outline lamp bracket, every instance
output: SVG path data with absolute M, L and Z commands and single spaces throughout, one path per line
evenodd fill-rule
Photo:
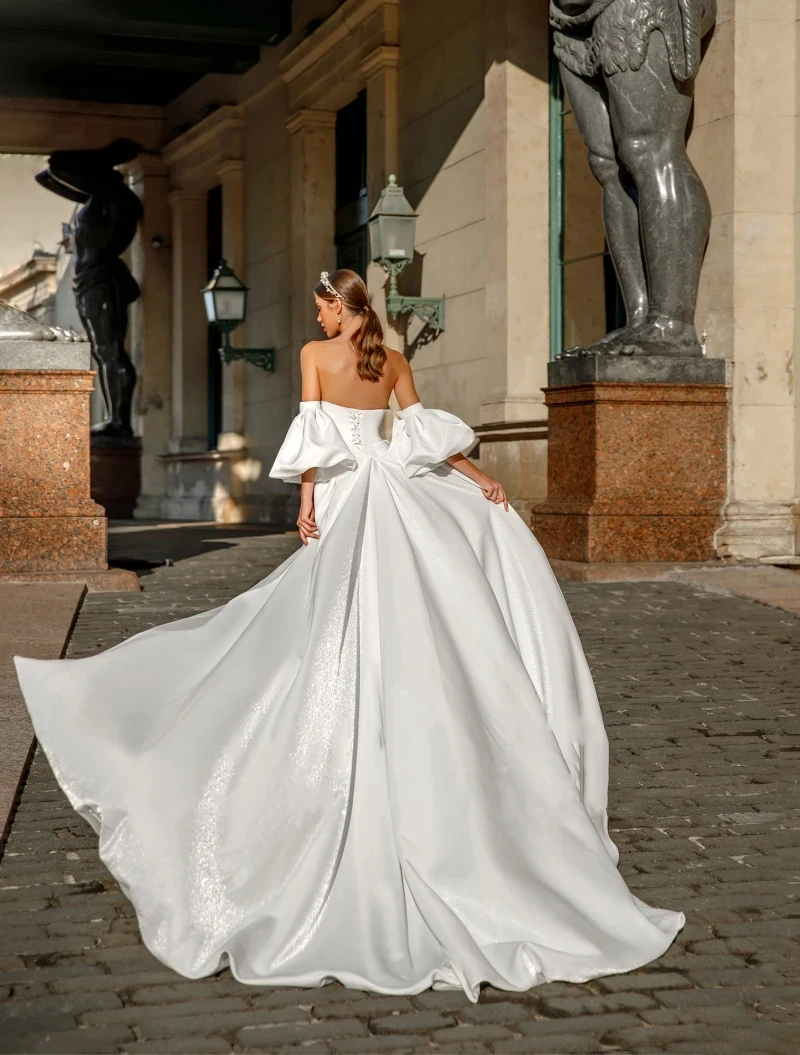
M 380 262 L 389 275 L 390 281 L 390 288 L 386 303 L 388 313 L 393 317 L 403 313 L 414 314 L 438 334 L 444 329 L 445 315 L 445 309 L 444 298 L 431 298 L 403 296 L 398 293 L 397 284 L 397 277 L 411 261 L 382 259 Z
M 390 294 L 386 301 L 387 311 L 393 318 L 402 313 L 414 314 L 433 330 L 439 333 L 444 329 L 445 319 L 445 302 L 443 298 L 408 297 Z
M 275 348 L 264 349 L 240 348 L 232 346 L 230 342 L 230 333 L 233 326 L 226 326 L 223 330 L 223 343 L 219 350 L 219 354 L 223 363 L 229 363 L 236 360 L 242 359 L 269 372 L 275 372 Z

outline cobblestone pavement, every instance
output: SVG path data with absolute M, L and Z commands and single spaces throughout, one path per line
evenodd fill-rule
M 177 1053 L 269 1052 L 342 1055 L 389 1052 L 537 1053 L 666 1052 L 784 1055 L 798 1051 L 800 945 L 797 771 L 800 620 L 764 605 L 678 583 L 565 584 L 564 588 L 596 677 L 612 747 L 610 814 L 623 872 L 635 894 L 654 904 L 685 911 L 688 924 L 664 959 L 635 972 L 579 985 L 549 984 L 518 995 L 485 987 L 476 1006 L 457 993 L 428 991 L 413 997 L 385 997 L 332 984 L 319 989 L 255 988 L 236 983 L 226 971 L 211 979 L 188 982 L 162 966 L 141 946 L 131 906 L 98 860 L 95 835 L 68 807 L 40 753 L 34 762 L 0 869 L 0 1051 L 14 1053 Z M 88 596 L 67 655 L 88 655 L 146 627 L 222 603 L 262 578 L 297 546 L 297 538 L 239 536 L 171 566 L 152 569 L 142 594 Z

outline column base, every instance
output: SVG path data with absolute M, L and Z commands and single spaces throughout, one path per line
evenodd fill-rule
M 723 512 L 723 525 L 716 534 L 717 555 L 725 558 L 752 559 L 793 555 L 798 552 L 798 534 L 797 506 L 793 501 L 768 503 L 748 502 L 730 502 Z
M 248 518 L 243 507 L 243 492 L 247 474 L 241 471 L 249 456 L 247 450 L 233 438 L 238 434 L 228 433 L 225 449 L 205 450 L 198 452 L 170 453 L 161 457 L 167 468 L 167 494 L 161 502 L 161 516 L 168 520 L 195 521 L 211 521 L 234 524 L 246 522 Z
M 264 494 L 254 494 L 242 496 L 241 505 L 241 511 L 245 523 L 266 525 L 278 528 L 287 528 L 291 531 L 295 530 L 299 499 L 299 488 L 292 487 L 292 493 L 287 494 L 272 492 Z
M 165 495 L 152 495 L 140 494 L 133 512 L 133 519 L 140 520 L 157 520 L 162 519 L 162 505 L 165 499 Z

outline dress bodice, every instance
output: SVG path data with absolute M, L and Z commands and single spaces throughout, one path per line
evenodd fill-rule
M 408 476 L 418 476 L 431 471 L 452 455 L 470 449 L 477 439 L 474 431 L 458 417 L 445 411 L 423 407 L 421 401 L 395 412 L 391 443 L 380 436 L 380 425 L 388 409 L 360 409 L 320 400 L 308 400 L 299 402 L 298 413 L 291 423 L 285 439 L 270 470 L 270 477 L 300 484 L 303 472 L 312 467 L 322 470 L 321 479 L 355 470 L 365 462 L 376 459 L 388 466 L 398 467 Z
M 300 408 L 319 405 L 333 420 L 341 436 L 347 445 L 354 453 L 370 451 L 378 444 L 385 444 L 388 448 L 388 442 L 381 438 L 379 430 L 388 408 L 368 409 L 351 408 L 323 400 L 300 402 Z

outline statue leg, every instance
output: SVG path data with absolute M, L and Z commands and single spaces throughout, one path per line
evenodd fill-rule
M 710 227 L 710 204 L 702 182 L 686 154 L 685 134 L 692 103 L 692 85 L 678 85 L 672 77 L 664 37 L 657 31 L 650 38 L 647 60 L 640 70 L 617 73 L 607 77 L 611 117 L 620 156 L 638 187 L 641 233 L 649 284 L 650 306 L 647 323 L 636 331 L 635 346 L 621 350 L 627 353 L 700 355 L 694 320 L 701 265 Z
M 107 414 L 110 414 L 111 402 L 106 373 L 105 363 L 96 352 L 97 342 L 91 318 L 79 313 L 79 317 L 89 339 L 92 358 L 97 369 L 97 380 L 105 406 Z
M 628 327 L 634 327 L 646 319 L 648 312 L 648 291 L 640 237 L 638 208 L 629 190 L 630 178 L 622 168 L 616 151 L 605 88 L 599 79 L 585 80 L 561 65 L 561 74 L 580 134 L 587 149 L 590 169 L 603 189 L 603 216 L 607 243 L 620 285 L 626 309 Z M 607 341 L 616 337 L 616 331 L 601 340 Z
M 92 427 L 92 435 L 125 438 L 132 438 L 131 414 L 133 393 L 136 381 L 136 370 L 124 347 L 125 328 L 116 324 L 108 311 L 82 319 L 90 338 L 93 356 L 97 362 L 101 390 L 105 399 L 108 417 L 103 423 Z

